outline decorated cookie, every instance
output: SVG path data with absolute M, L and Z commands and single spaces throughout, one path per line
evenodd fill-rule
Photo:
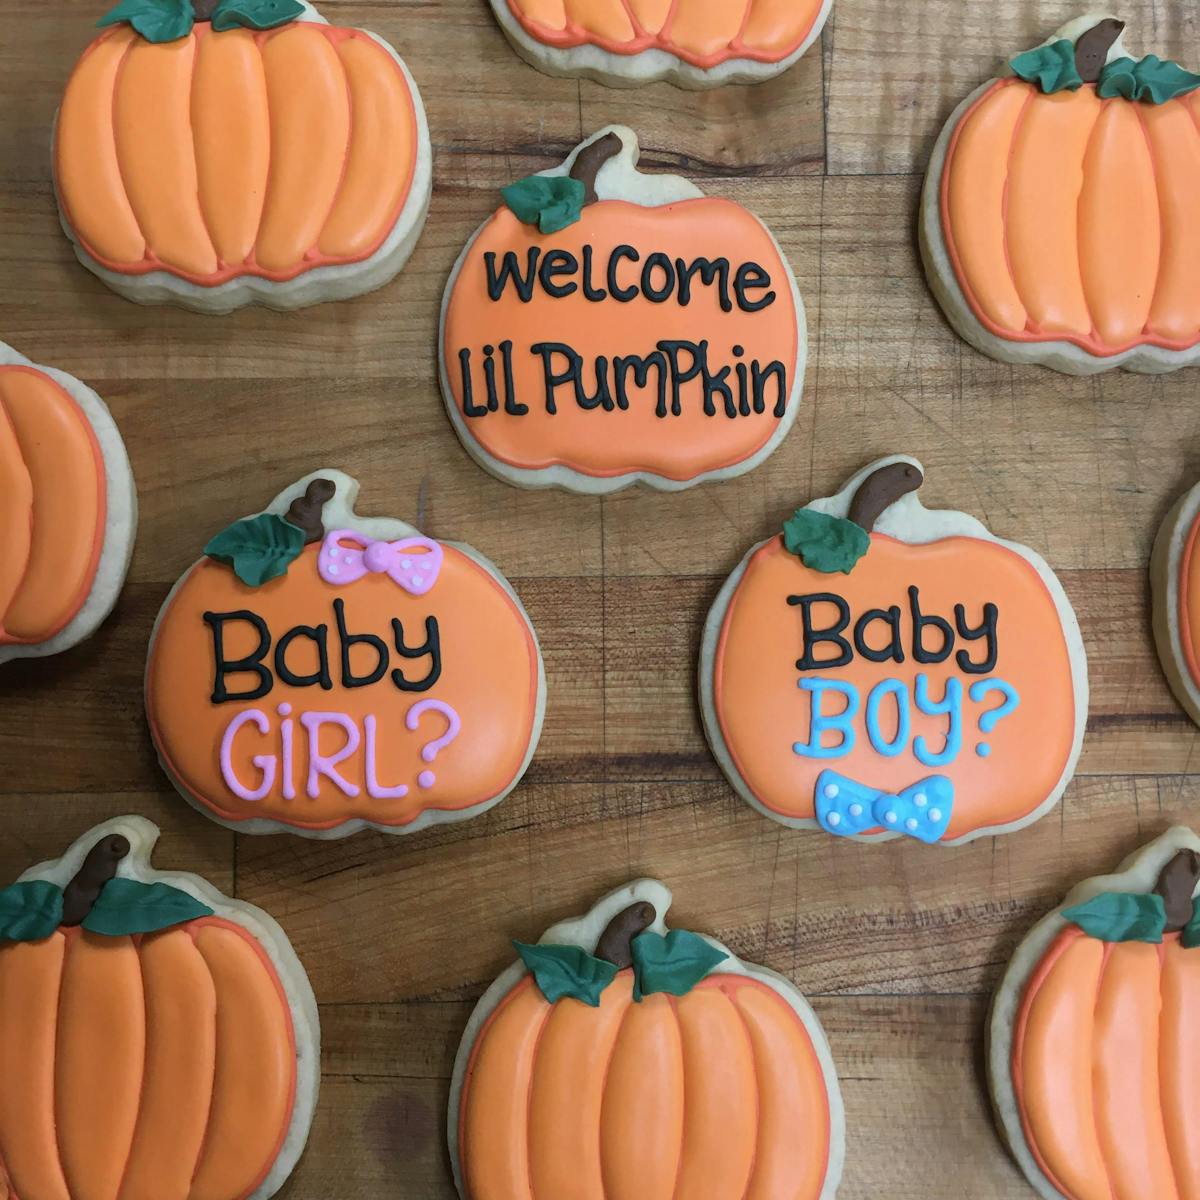
M 706 733 L 717 759 L 739 794 L 763 814 L 794 828 L 818 827 L 835 836 L 876 840 L 898 836 L 947 845 L 1022 828 L 1052 809 L 1071 778 L 1080 751 L 1088 706 L 1086 659 L 1078 625 L 1063 589 L 1040 556 L 1023 546 L 999 539 L 966 513 L 925 509 L 916 494 L 925 477 L 917 460 L 896 455 L 860 471 L 839 494 L 798 509 L 780 534 L 754 547 L 724 585 L 706 622 L 700 662 L 701 704 Z
M 358 482 L 338 470 L 318 471 L 283 492 L 265 512 L 234 524 L 208 541 L 202 558 L 178 581 L 157 617 L 145 675 L 148 720 L 159 758 L 179 791 L 204 814 L 243 833 L 287 831 L 318 838 L 340 838 L 367 826 L 396 834 L 479 815 L 504 798 L 524 774 L 538 741 L 544 712 L 545 680 L 536 636 L 514 591 L 491 563 L 466 544 L 434 541 L 398 520 L 358 517 L 353 510 Z
M 1195 1030 L 1200 1022 L 1200 914 L 1195 898 L 1200 871 L 1200 839 L 1188 828 L 1174 828 L 1130 857 L 1114 875 L 1085 880 L 1019 945 L 995 998 L 989 1022 L 988 1066 L 995 1109 L 1003 1135 L 1036 1192 L 1046 1200 L 1182 1200 L 1200 1190 L 1200 1135 L 1196 1121 Z
M 100 396 L 66 372 L 37 365 L 0 342 L 0 664 L 17 657 L 41 657 L 64 651 L 90 636 L 111 611 L 122 587 L 131 556 L 137 521 L 136 495 L 128 457 L 116 425 Z
M 56 123 L 54 172 L 61 219 L 81 262 L 119 294 L 142 303 L 173 302 L 202 312 L 223 313 L 252 302 L 285 309 L 363 294 L 388 283 L 407 262 L 424 223 L 431 190 L 431 151 L 424 113 L 414 80 L 394 50 L 373 33 L 330 25 L 302 0 L 120 0 L 70 76 Z
M 555 76 L 584 76 L 615 87 L 634 86 L 664 79 L 683 88 L 702 89 L 733 83 L 757 83 L 777 76 L 797 62 L 818 38 L 834 4 L 831 0 L 516 0 L 490 0 L 497 19 L 516 51 L 534 67 Z
M 202 878 L 153 870 L 148 861 L 160 831 L 150 821 L 132 816 L 106 822 L 77 841 L 62 858 L 33 868 L 0 894 L 0 1194 L 16 1200 L 268 1200 L 289 1177 L 304 1148 L 317 1099 L 319 1076 L 319 1015 L 307 977 L 280 926 L 257 907 L 225 897 Z
M 1200 76 L 1151 55 L 1135 62 L 1122 46 L 1123 22 L 1094 14 L 1071 22 L 1040 47 L 1012 58 L 1005 77 L 987 83 L 959 106 L 936 145 L 922 202 L 921 239 L 928 279 L 951 324 L 971 345 L 1002 362 L 1042 364 L 1080 376 L 1118 367 L 1144 372 L 1165 372 L 1200 361 L 1200 231 L 1192 217 L 1196 185 L 1200 183 Z
M 504 188 L 502 205 L 468 243 L 451 276 L 443 303 L 440 343 L 442 392 L 454 427 L 473 459 L 503 480 L 524 487 L 558 486 L 585 493 L 609 493 L 639 482 L 668 491 L 745 473 L 766 459 L 787 435 L 799 408 L 808 345 L 804 307 L 788 264 L 773 236 L 757 217 L 733 201 L 707 197 L 683 178 L 638 172 L 639 144 L 632 130 L 613 125 L 579 146 L 562 166 Z
M 833 1200 L 844 1160 L 844 1116 L 835 1068 L 823 1030 L 811 1009 L 789 979 L 740 960 L 712 938 L 665 927 L 672 894 L 660 881 L 642 879 L 604 898 L 585 917 L 555 925 L 536 945 L 514 944 L 520 958 L 484 994 L 470 1020 L 455 1063 L 449 1112 L 449 1141 L 456 1182 L 463 1200 L 529 1200 L 529 1196 L 597 1200 L 703 1198 L 715 1200 Z
M 1200 725 L 1200 545 L 1200 484 L 1182 497 L 1167 516 L 1156 539 L 1151 564 L 1151 579 L 1153 598 L 1153 627 L 1158 653 L 1173 692 L 1193 721 Z

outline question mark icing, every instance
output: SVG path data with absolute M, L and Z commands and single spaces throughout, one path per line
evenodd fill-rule
M 409 709 L 405 719 L 406 728 L 411 731 L 416 731 L 423 715 L 431 711 L 436 712 L 445 717 L 448 723 L 447 731 L 441 736 L 427 743 L 422 747 L 421 756 L 424 762 L 432 763 L 439 752 L 452 742 L 461 731 L 461 719 L 455 710 L 449 705 L 439 700 L 427 699 L 416 703 Z M 421 788 L 427 789 L 433 786 L 436 778 L 432 770 L 424 770 L 418 775 L 417 782 Z
M 1020 705 L 1020 697 L 1015 688 L 1007 682 L 997 679 L 987 679 L 972 684 L 968 692 L 972 701 L 980 704 L 990 692 L 1000 692 L 1004 697 L 1004 701 L 998 706 L 982 714 L 979 720 L 979 729 L 984 734 L 990 734 L 1000 720 L 1012 713 Z M 976 745 L 976 753 L 981 757 L 988 757 L 991 752 L 991 746 L 984 740 Z

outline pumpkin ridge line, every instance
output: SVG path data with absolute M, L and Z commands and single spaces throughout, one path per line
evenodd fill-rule
M 209 1082 L 209 1099 L 205 1122 L 205 1129 L 200 1142 L 189 1180 L 189 1193 L 205 1161 L 212 1134 L 215 1092 L 217 1056 L 219 1045 L 219 1019 L 220 998 L 216 979 L 207 958 L 200 950 L 198 940 L 199 930 L 204 927 L 196 922 L 191 922 L 186 927 L 201 963 L 208 974 L 213 988 L 214 1003 L 213 1012 L 213 1044 L 214 1052 L 212 1077 Z
M 760 1160 L 761 1142 L 761 1120 L 763 1104 L 762 1093 L 762 1077 L 748 1020 L 736 999 L 738 989 L 732 985 L 727 988 L 723 981 L 717 986 L 735 1012 L 743 1030 L 749 1052 L 754 1087 L 755 1119 L 754 1124 L 755 1140 L 746 1180 L 741 1196 L 741 1200 L 747 1200 L 755 1180 Z
M 57 976 L 57 991 L 54 1009 L 54 1059 L 57 1063 L 62 1026 L 62 1008 L 67 959 L 73 943 L 79 934 L 77 929 L 72 932 L 61 930 L 64 942 L 62 957 Z M 69 1196 L 70 1190 L 67 1184 L 60 1138 L 60 1124 L 58 1117 L 57 1094 L 58 1090 L 57 1071 L 51 1067 L 51 1108 L 50 1115 L 56 1158 L 57 1174 L 62 1183 L 63 1193 Z
M 680 1137 L 675 1172 L 675 1180 L 671 1195 L 673 1200 L 678 1200 L 678 1194 L 682 1172 L 685 1148 L 687 1107 L 687 1090 L 686 1061 L 683 1050 L 683 1028 L 678 1009 L 678 998 L 667 994 L 666 999 L 674 1021 L 677 1033 L 680 1059 L 680 1072 L 683 1077 L 680 1093 Z
M 1165 940 L 1156 947 L 1158 962 L 1157 984 L 1158 1014 L 1157 1026 L 1158 1038 L 1154 1060 L 1156 1072 L 1156 1088 L 1160 1118 L 1167 1112 L 1164 1091 L 1163 1055 L 1166 1042 L 1162 1027 L 1163 991 L 1163 980 L 1166 967 L 1167 945 Z M 1173 1179 L 1176 1200 L 1183 1196 L 1179 1184 L 1181 1173 L 1176 1164 L 1164 1119 L 1160 1122 L 1166 1158 Z
M 600 1094 L 601 1098 L 600 1117 L 597 1129 L 597 1159 L 600 1173 L 601 1195 L 608 1198 L 611 1194 L 605 1180 L 603 1131 L 604 1127 L 604 1112 L 608 1105 L 608 1087 L 615 1058 L 627 1022 L 637 1006 L 633 999 L 631 990 L 630 997 L 617 1025 L 600 1083 Z
M 530 1061 L 530 1069 L 526 1095 L 525 1139 L 525 1157 L 528 1175 L 530 1200 L 537 1200 L 537 1191 L 534 1180 L 533 1167 L 533 1129 L 532 1116 L 534 1088 L 540 1051 L 552 1016 L 556 1006 L 548 1003 L 535 1039 Z M 466 1102 L 466 1094 L 464 1091 L 463 1102 L 463 1112 L 460 1118 L 461 1137 L 465 1148 L 466 1121 L 461 1118 L 465 1116 Z M 528 987 L 537 988 L 534 978 L 531 973 L 527 977 Z
M 1096 1019 L 1101 994 L 1104 988 L 1106 974 L 1116 943 L 1104 942 L 1103 952 L 1092 1010 L 1092 1037 L 1090 1043 L 1090 1085 L 1091 1108 L 1093 1128 L 1101 1164 L 1104 1169 L 1110 1200 L 1118 1200 L 1112 1182 L 1112 1171 L 1106 1152 L 1104 1139 L 1100 1136 L 1099 1117 L 1099 1102 L 1097 1081 L 1096 1028 Z
M 123 1196 L 126 1182 L 138 1142 L 141 1118 L 146 1094 L 147 1048 L 149 1032 L 147 995 L 145 974 L 141 953 L 141 945 L 144 934 L 130 937 L 137 968 L 140 987 L 143 1036 L 142 1057 L 137 1107 L 132 1125 L 129 1144 L 119 1182 L 115 1195 L 119 1198 Z
M 109 126 L 112 131 L 115 167 L 126 206 L 143 241 L 143 261 L 154 261 L 155 256 L 139 215 L 135 210 L 129 194 L 129 189 L 122 160 L 122 150 L 117 134 L 118 127 L 116 118 L 117 98 L 120 91 L 131 52 L 138 39 L 134 37 L 129 40 L 114 73 L 110 101 Z
M 1003 252 L 1006 265 L 1014 290 L 1025 312 L 1027 331 L 1038 333 L 1030 307 L 1017 281 L 1011 249 L 1009 218 L 1011 181 L 1016 155 L 1016 149 L 1018 137 L 1026 122 L 1029 111 L 1037 98 L 1037 91 L 1030 85 L 1028 96 L 1014 126 L 1007 154 L 1004 185 L 1002 191 L 1002 210 Z
M 1164 282 L 1163 267 L 1166 260 L 1165 251 L 1167 231 L 1160 188 L 1161 182 L 1161 175 L 1155 155 L 1152 141 L 1142 105 L 1134 104 L 1134 114 L 1145 142 L 1153 179 L 1155 197 L 1157 205 L 1158 245 L 1158 257 L 1155 275 L 1155 284 L 1139 334 L 1139 339 L 1153 336 L 1150 326 L 1155 304 Z
M 205 212 L 200 193 L 200 169 L 195 138 L 195 116 L 197 83 L 199 59 L 204 36 L 194 27 L 189 37 L 193 47 L 190 69 L 188 108 L 188 118 L 186 124 L 186 134 L 191 144 L 191 158 L 196 174 L 196 188 L 195 199 L 197 215 L 211 249 L 214 262 L 219 272 L 222 264 L 219 251 Z
M 1092 342 L 1107 345 L 1106 340 L 1100 337 L 1093 308 L 1092 299 L 1089 295 L 1083 268 L 1084 255 L 1082 209 L 1084 195 L 1087 189 L 1086 166 L 1107 107 L 1112 102 L 1102 100 L 1098 108 L 1095 120 L 1085 142 L 1081 164 L 1081 173 L 1084 177 L 1076 202 L 1075 217 L 1076 266 L 1081 286 L 1081 291 L 1091 328 L 1087 338 Z
M 335 43 L 326 36 L 326 42 L 332 51 L 342 74 L 343 85 L 346 93 L 348 119 L 346 144 L 343 150 L 338 182 L 333 192 L 328 210 L 322 222 L 314 245 L 309 252 L 316 251 L 319 255 L 322 238 L 338 206 L 347 177 L 352 148 L 355 138 L 355 115 L 352 90 L 349 71 Z

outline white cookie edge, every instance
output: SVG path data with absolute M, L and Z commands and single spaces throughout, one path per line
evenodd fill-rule
M 705 941 L 729 957 L 714 968 L 712 974 L 739 974 L 769 986 L 789 1004 L 807 1031 L 821 1067 L 830 1110 L 830 1153 L 825 1182 L 819 1200 L 834 1200 L 844 1167 L 846 1146 L 844 1105 L 832 1053 L 824 1029 L 805 997 L 788 978 L 767 968 L 741 961 L 729 948 L 710 936 L 701 934 Z M 633 904 L 647 900 L 655 907 L 656 919 L 649 929 L 661 935 L 667 934 L 666 915 L 672 903 L 672 892 L 662 881 L 644 877 L 614 891 L 599 900 L 588 914 L 552 925 L 538 940 L 538 944 L 577 945 L 592 954 L 602 933 L 616 915 Z M 448 1112 L 447 1137 L 455 1184 L 462 1200 L 472 1200 L 466 1190 L 458 1149 L 459 1117 L 462 1092 L 473 1047 L 482 1028 L 513 987 L 529 972 L 519 960 L 505 969 L 480 998 L 468 1021 L 454 1063 Z
M 680 481 L 649 471 L 633 471 L 613 476 L 596 476 L 562 465 L 536 469 L 519 468 L 491 455 L 475 437 L 459 409 L 449 380 L 446 341 L 446 319 L 451 298 L 472 247 L 491 221 L 491 216 L 474 232 L 457 259 L 443 294 L 438 335 L 439 382 L 446 412 L 464 449 L 477 465 L 505 483 L 528 490 L 557 488 L 578 494 L 596 496 L 610 495 L 639 484 L 661 492 L 680 492 L 705 483 L 735 478 L 754 470 L 775 452 L 790 432 L 801 408 L 809 347 L 806 310 L 793 269 L 771 230 L 754 214 L 745 210 L 767 233 L 786 272 L 797 316 L 797 354 L 793 385 L 784 414 L 769 440 L 755 454 L 729 467 L 714 469 Z M 675 175 L 644 174 L 637 169 L 641 151 L 637 133 L 625 126 L 610 124 L 582 142 L 560 166 L 538 173 L 545 177 L 565 177 L 584 148 L 613 133 L 622 141 L 622 152 L 603 164 L 596 178 L 596 192 L 600 200 L 623 200 L 647 207 L 659 207 L 705 196 L 693 183 Z
M 432 149 L 426 113 L 416 81 L 395 48 L 379 36 L 367 30 L 360 30 L 388 52 L 403 74 L 411 94 L 417 125 L 416 159 L 409 194 L 388 236 L 374 254 L 360 262 L 320 267 L 282 283 L 255 276 L 239 277 L 213 287 L 201 286 L 162 270 L 133 276 L 109 270 L 91 256 L 77 238 L 70 224 L 55 181 L 55 196 L 60 222 L 80 263 L 123 298 L 144 305 L 171 304 L 209 315 L 224 315 L 252 303 L 282 312 L 363 295 L 385 286 L 399 274 L 414 251 L 425 224 L 432 195 Z M 329 24 L 307 0 L 301 0 L 307 12 L 298 21 Z M 55 138 L 52 131 L 51 154 L 53 160 Z
M 292 1174 L 305 1148 L 317 1103 L 320 1083 L 320 1027 L 317 1003 L 306 972 L 281 926 L 263 909 L 227 896 L 206 880 L 191 873 L 161 872 L 151 867 L 150 858 L 161 831 L 158 826 L 144 817 L 129 815 L 107 820 L 79 838 L 59 859 L 44 862 L 25 871 L 17 881 L 46 880 L 64 888 L 78 872 L 87 853 L 106 836 L 119 834 L 127 838 L 132 850 L 118 865 L 117 876 L 149 884 L 161 882 L 184 892 L 211 908 L 215 915 L 245 928 L 265 950 L 281 981 L 292 1015 L 296 1045 L 297 1084 L 291 1122 L 279 1153 L 264 1182 L 250 1195 L 249 1200 L 269 1200 Z
M 63 388 L 77 405 L 93 431 L 103 459 L 106 493 L 106 513 L 101 552 L 90 590 L 81 608 L 64 628 L 46 641 L 29 645 L 11 644 L 0 645 L 0 665 L 14 659 L 47 657 L 68 650 L 91 636 L 112 612 L 124 584 L 133 552 L 138 520 L 137 493 L 129 459 L 122 437 L 109 409 L 97 393 L 77 378 L 59 369 L 35 363 L 6 344 L 0 341 L 0 365 L 29 367 L 45 375 Z
M 510 10 L 507 0 L 490 0 L 496 20 L 515 51 L 526 63 L 545 74 L 561 78 L 582 77 L 616 89 L 626 89 L 663 81 L 685 90 L 700 91 L 733 84 L 758 84 L 777 77 L 795 65 L 819 38 L 832 11 L 834 0 L 824 0 L 812 30 L 797 50 L 777 63 L 765 63 L 750 59 L 732 59 L 711 68 L 697 67 L 662 49 L 649 49 L 634 55 L 614 54 L 594 45 L 565 48 L 548 46 L 529 35 Z
M 941 186 L 950 144 L 959 124 L 977 101 L 998 81 L 994 78 L 975 90 L 955 110 L 937 139 L 920 200 L 919 243 L 928 283 L 949 324 L 960 337 L 979 352 L 997 361 L 1019 365 L 1042 365 L 1066 375 L 1089 376 L 1116 369 L 1145 374 L 1164 374 L 1200 362 L 1200 344 L 1186 351 L 1172 351 L 1153 346 L 1137 346 L 1118 355 L 1097 356 L 1070 342 L 1019 342 L 1001 338 L 987 329 L 976 315 L 961 288 L 945 240 L 941 217 Z M 1118 19 L 1108 12 L 1096 12 L 1074 19 L 1041 44 L 1045 45 L 1064 38 L 1073 40 L 1105 19 Z M 1110 50 L 1109 61 L 1128 55 L 1121 35 Z
M 876 522 L 875 530 L 916 546 L 952 536 L 972 537 L 1002 546 L 1026 560 L 1038 574 L 1054 602 L 1062 627 L 1071 667 L 1076 703 L 1072 748 L 1060 778 L 1050 795 L 1028 815 L 1013 822 L 981 828 L 956 839 L 938 841 L 935 846 L 954 847 L 985 837 L 1015 832 L 1041 819 L 1055 807 L 1074 774 L 1083 743 L 1089 703 L 1089 689 L 1086 652 L 1078 621 L 1063 587 L 1044 559 L 1029 547 L 994 536 L 977 518 L 954 510 L 927 510 L 914 490 L 893 503 Z M 714 692 L 714 669 L 719 638 L 729 604 L 755 553 L 774 539 L 766 539 L 752 547 L 722 587 L 708 615 L 702 636 L 698 675 L 702 724 L 711 749 L 728 780 L 741 797 L 761 814 L 792 829 L 823 829 L 815 819 L 782 816 L 762 803 L 739 772 L 725 742 L 716 711 Z M 920 461 L 907 455 L 891 455 L 862 468 L 835 496 L 815 500 L 802 507 L 845 518 L 852 500 L 863 480 L 880 468 L 895 463 L 910 463 L 925 473 Z M 856 835 L 843 839 L 877 844 L 903 836 L 893 830 L 874 835 Z
M 1165 518 L 1154 543 L 1150 569 L 1153 614 L 1152 625 L 1158 656 L 1174 696 L 1195 723 L 1200 724 L 1200 690 L 1188 669 L 1179 629 L 1180 571 L 1184 549 L 1192 527 L 1200 513 L 1200 483 L 1179 498 Z
M 1182 849 L 1200 850 L 1200 838 L 1188 827 L 1176 826 L 1132 854 L 1121 863 L 1114 874 L 1086 879 L 1073 888 L 1058 907 L 1036 924 L 1017 947 L 993 999 L 987 1022 L 986 1064 L 996 1125 L 1031 1185 L 1044 1200 L 1064 1200 L 1063 1194 L 1050 1183 L 1037 1163 L 1025 1138 L 1011 1075 L 1012 1038 L 1025 988 L 1054 940 L 1069 923 L 1061 916 L 1063 910 L 1083 903 L 1104 892 L 1148 893 L 1153 890 L 1163 867 Z
M 159 752 L 157 740 L 150 733 L 161 768 L 182 797 L 206 818 L 237 833 L 262 835 L 282 832 L 315 840 L 337 840 L 367 829 L 399 836 L 418 832 L 431 826 L 467 820 L 481 815 L 502 802 L 519 785 L 535 754 L 544 722 L 547 689 L 544 662 L 536 630 L 515 590 L 493 562 L 466 543 L 437 539 L 440 543 L 464 554 L 487 572 L 512 600 L 531 635 L 537 659 L 538 684 L 534 718 L 524 759 L 507 788 L 488 800 L 461 810 L 427 809 L 411 822 L 397 827 L 356 817 L 329 829 L 304 829 L 278 820 L 262 818 L 234 821 L 223 818 L 193 796 L 183 781 L 177 778 Z M 303 496 L 309 483 L 319 478 L 334 481 L 336 492 L 323 508 L 323 523 L 327 529 L 352 529 L 377 539 L 391 541 L 422 535 L 418 529 L 396 518 L 361 517 L 353 511 L 360 485 L 355 478 L 336 468 L 313 471 L 280 493 L 263 512 L 284 516 L 293 501 Z M 148 701 L 149 672 L 160 624 L 176 594 L 201 559 L 183 572 L 171 589 L 156 616 L 148 644 L 143 683 L 143 693 L 147 727 L 153 730 Z

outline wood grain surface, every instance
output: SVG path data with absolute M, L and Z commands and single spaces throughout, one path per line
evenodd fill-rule
M 1080 380 L 992 363 L 956 340 L 926 288 L 915 245 L 915 213 L 925 160 L 949 111 L 1007 55 L 1037 42 L 1082 6 L 1062 0 L 839 0 L 821 45 L 788 74 L 761 87 L 694 95 L 661 84 L 630 93 L 541 76 L 517 60 L 482 0 L 404 0 L 323 5 L 328 18 L 378 31 L 401 51 L 420 84 L 434 135 L 436 184 L 428 228 L 406 272 L 378 294 L 285 316 L 253 308 L 222 319 L 126 303 L 76 264 L 56 218 L 47 150 L 57 97 L 102 8 L 98 3 L 0 0 L 0 337 L 34 359 L 72 371 L 103 394 L 124 430 L 139 486 L 142 520 L 132 572 L 115 615 L 90 642 L 52 661 L 13 663 L 0 672 L 0 883 L 61 850 L 92 823 L 130 811 L 163 826 L 157 866 L 193 870 L 278 917 L 307 967 L 322 1006 L 325 1081 L 309 1149 L 284 1193 L 291 1200 L 448 1200 L 454 1193 L 443 1139 L 450 1067 L 470 1005 L 510 959 L 509 938 L 529 939 L 632 877 L 653 873 L 675 888 L 674 923 L 715 933 L 743 956 L 788 974 L 812 1000 L 831 1038 L 848 1106 L 849 1156 L 841 1200 L 981 1200 L 1032 1195 L 993 1132 L 982 1070 L 982 1024 L 990 993 L 1016 940 L 1077 878 L 1095 873 L 1200 807 L 1197 731 L 1171 698 L 1151 646 L 1146 568 L 1152 537 L 1173 499 L 1200 476 L 1200 373 Z M 721 582 L 747 548 L 813 495 L 828 494 L 864 462 L 896 450 L 916 454 L 927 467 L 926 503 L 972 512 L 999 534 L 1037 547 L 1059 572 L 1081 619 L 1090 661 L 1092 708 L 1080 770 L 1058 811 L 1020 834 L 953 849 L 849 844 L 776 826 L 737 801 L 706 750 L 693 691 L 699 628 Z M 525 601 L 544 646 L 550 696 L 544 738 L 524 784 L 487 817 L 403 839 L 365 833 L 335 844 L 230 835 L 188 808 L 159 773 L 143 721 L 141 682 L 146 641 L 158 604 L 210 534 L 320 465 L 341 466 L 363 480 L 362 511 L 420 519 L 427 534 L 469 540 L 500 564 Z M 476 469 L 453 436 L 436 389 L 435 338 L 439 299 L 454 258 L 507 181 L 555 163 L 585 135 L 615 119 L 640 131 L 647 167 L 669 168 L 750 206 L 770 224 L 793 264 L 808 307 L 812 351 L 802 412 L 788 441 L 765 466 L 737 481 L 670 497 L 637 490 L 604 500 L 515 491 Z M 1194 64 L 1199 20 L 1194 4 L 1126 0 L 1133 46 Z

